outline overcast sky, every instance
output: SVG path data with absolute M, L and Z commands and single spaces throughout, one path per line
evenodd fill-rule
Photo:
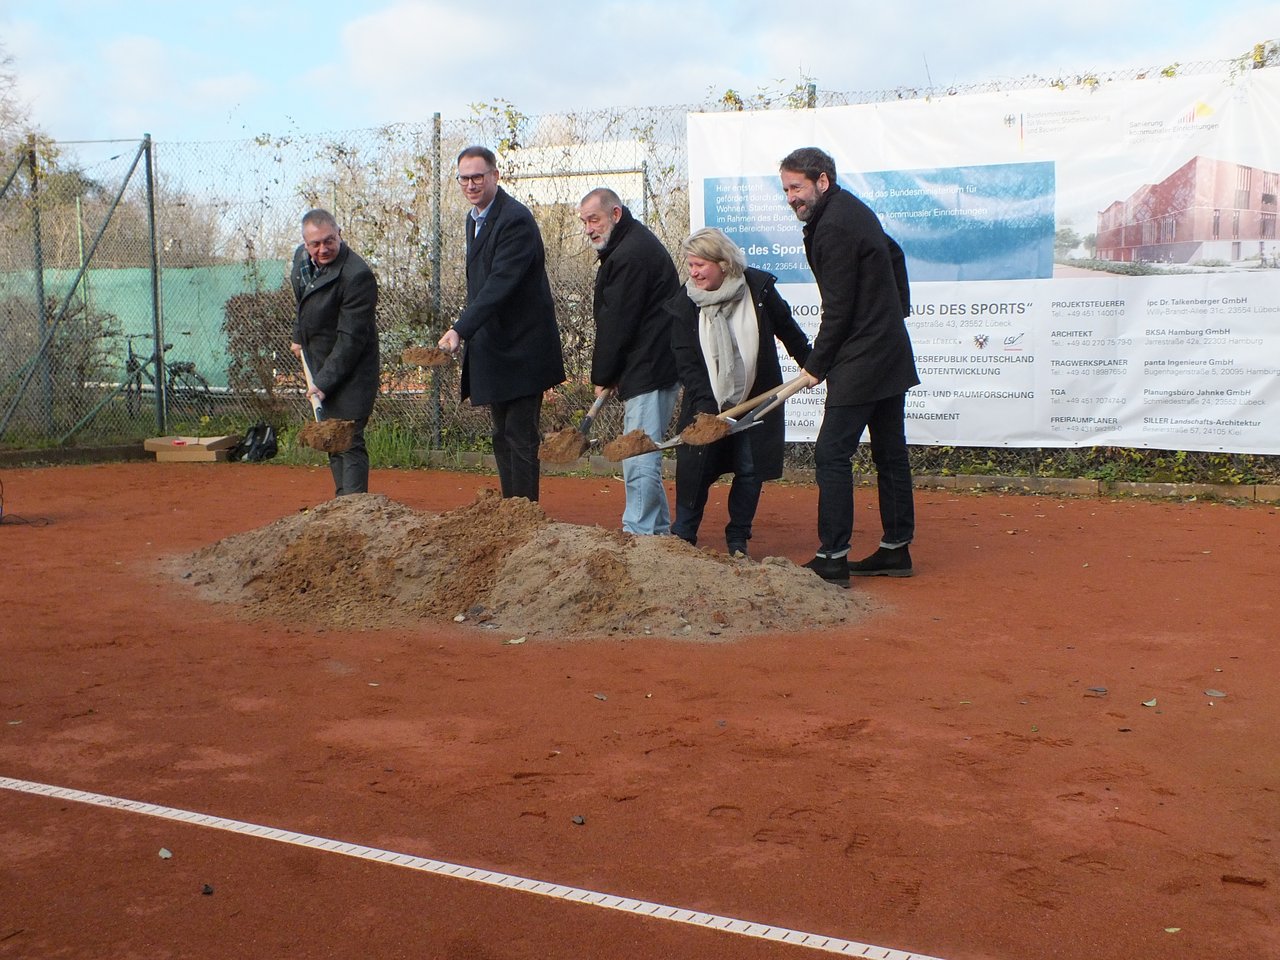
M 467 118 L 470 104 L 505 99 L 528 115 L 611 106 L 697 104 L 733 88 L 746 95 L 811 80 L 824 90 L 855 92 L 910 87 L 961 85 L 1035 75 L 1050 77 L 1233 58 L 1257 42 L 1280 38 L 1280 3 L 1227 0 L 1167 0 L 1159 2 L 996 0 L 956 3 L 940 0 L 819 4 L 658 0 L 579 2 L 416 0 L 338 4 L 321 0 L 224 0 L 215 4 L 165 0 L 0 0 L 0 46 L 9 53 L 33 122 L 57 140 L 134 139 L 147 132 L 159 141 L 228 140 L 268 134 L 317 133 L 427 120 L 437 110 L 446 120 Z

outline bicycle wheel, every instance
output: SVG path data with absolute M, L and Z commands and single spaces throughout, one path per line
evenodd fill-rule
M 187 363 L 171 364 L 168 387 L 169 391 L 168 399 L 170 419 L 176 422 L 196 422 L 212 416 L 214 407 L 212 390 L 206 379 L 194 369 L 194 365 Z
M 123 389 L 127 417 L 131 423 L 138 415 L 142 402 L 142 383 L 143 377 L 140 365 L 131 359 L 126 370 L 126 377 Z

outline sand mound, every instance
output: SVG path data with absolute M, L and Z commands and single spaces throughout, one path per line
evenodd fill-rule
M 773 630 L 791 631 L 860 619 L 872 607 L 865 598 L 825 583 L 786 559 L 736 560 L 698 550 L 673 537 L 636 537 L 620 532 L 549 521 L 537 505 L 522 499 L 501 500 L 493 491 L 483 491 L 472 505 L 442 514 L 420 513 L 380 495 L 351 495 L 204 548 L 178 561 L 175 573 L 197 586 L 206 599 L 237 604 L 248 617 L 295 620 L 352 628 L 375 628 L 457 618 L 516 636 L 569 637 L 648 634 L 706 639 Z

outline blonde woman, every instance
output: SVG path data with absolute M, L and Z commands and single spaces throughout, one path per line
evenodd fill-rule
M 684 290 L 666 304 L 673 317 L 671 339 L 683 392 L 677 427 L 682 430 L 700 413 L 716 414 L 783 382 L 775 339 L 802 369 L 810 351 L 810 343 L 777 290 L 775 276 L 746 265 L 741 249 L 720 230 L 704 227 L 684 240 L 681 250 L 689 276 Z M 764 482 L 782 476 L 785 426 L 784 410 L 781 406 L 765 416 L 760 424 L 706 446 L 682 445 L 677 448 L 676 517 L 671 533 L 695 545 L 711 485 L 726 472 L 734 474 L 728 498 L 729 521 L 724 531 L 729 554 L 747 556 L 754 517 Z

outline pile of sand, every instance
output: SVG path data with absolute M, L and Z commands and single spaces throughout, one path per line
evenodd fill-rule
M 450 621 L 463 614 L 468 622 L 515 635 L 557 637 L 649 634 L 704 639 L 771 630 L 791 631 L 860 619 L 871 609 L 867 599 L 826 583 L 786 559 L 768 558 L 759 563 L 701 551 L 673 537 L 638 537 L 604 529 L 549 521 L 538 505 L 522 499 L 504 500 L 485 490 L 472 505 L 442 514 L 415 511 L 381 495 L 351 495 L 214 544 L 179 560 L 175 573 L 196 585 L 206 599 L 237 604 L 248 616 L 359 628 L 401 626 L 425 620 Z

